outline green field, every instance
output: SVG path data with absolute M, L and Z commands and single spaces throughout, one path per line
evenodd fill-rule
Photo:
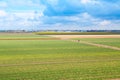
M 26 40 L 13 40 L 13 39 L 18 37 L 17 35 L 8 36 L 0 35 L 0 80 L 107 80 L 119 78 L 120 80 L 120 51 L 116 50 L 102 48 L 100 47 L 92 46 L 81 43 L 74 42 L 67 40 L 49 40 L 50 37 L 46 36 L 42 36 L 30 35 L 32 36 L 28 35 L 30 39 Z M 106 44 L 110 45 L 113 44 L 113 46 L 120 46 L 120 39 L 103 39 L 104 42 L 98 39 L 95 39 L 94 43 L 99 43 L 99 42 L 104 44 L 105 41 L 109 43 Z M 31 38 L 47 38 L 47 40 L 31 40 Z M 23 39 L 24 36 L 26 39 L 26 35 L 19 35 L 19 38 Z M 94 41 L 91 39 L 82 39 L 85 41 Z M 8 38 L 12 40 L 1 40 L 4 38 Z
M 119 35 L 120 33 L 110 32 L 36 32 L 37 35 Z
M 0 33 L 0 39 L 11 39 L 12 38 L 13 39 L 20 38 L 24 39 L 22 38 L 48 38 L 50 36 L 47 36 L 43 35 L 45 36 L 40 35 L 42 36 L 36 35 L 35 35 L 32 33 Z
M 90 38 L 92 39 L 75 39 L 78 40 L 85 41 L 94 43 L 107 45 L 112 46 L 119 47 L 120 49 L 120 38 L 104 38 L 106 39 L 102 38 L 97 39 L 93 38 Z

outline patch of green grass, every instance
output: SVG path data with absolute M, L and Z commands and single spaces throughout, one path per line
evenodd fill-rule
M 81 40 L 81 41 L 87 41 L 87 42 L 98 43 L 98 44 L 105 44 L 105 45 L 116 46 L 116 47 L 120 47 L 120 38 L 91 38 L 91 39 L 79 39 L 79 40 Z M 78 39 L 77 40 L 78 40 Z
M 114 78 L 120 78 L 120 51 L 108 49 L 97 47 L 69 41 L 59 40 L 9 40 L 1 40 L 0 43 L 0 79 L 3 80 L 104 80 Z
M 44 36 L 46 35 L 42 36 L 44 35 L 36 35 L 33 33 L 0 33 L 0 39 L 7 39 L 5 38 L 9 39 L 13 38 L 12 39 L 16 38 L 14 39 L 19 38 L 49 38 L 49 36 Z
M 1 42 L 3 40 L 59 40 L 59 38 L 56 38 L 44 35 L 36 35 L 32 33 L 2 33 L 1 35 L 0 33 L 0 38 Z

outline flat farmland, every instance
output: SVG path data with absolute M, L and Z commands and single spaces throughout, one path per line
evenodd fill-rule
M 83 43 L 73 42 L 70 40 L 62 40 L 57 38 L 57 41 L 54 37 L 35 35 L 31 34 L 27 35 L 11 35 L 2 34 L 4 35 L 0 35 L 0 80 L 103 80 L 120 79 L 120 51 L 111 49 L 88 45 Z M 120 40 L 112 38 L 110 41 L 106 39 L 103 39 L 103 41 L 109 42 L 110 45 L 113 40 L 115 44 L 116 41 L 116 44 L 120 43 Z M 96 43 L 98 40 L 98 44 L 101 40 L 97 39 L 96 38 Z M 29 36 L 29 39 L 22 39 L 24 38 L 28 38 L 25 36 Z M 87 39 L 82 39 L 82 41 L 88 41 Z M 42 40 L 42 38 L 46 38 L 46 40 Z M 37 41 L 36 38 L 40 38 Z M 90 41 L 94 41 L 92 40 L 89 39 L 89 42 Z M 120 45 L 116 46 L 119 47 L 119 46 Z M 10 39 L 12 40 L 7 40 Z
M 58 40 L 60 38 L 50 37 L 46 35 L 42 36 L 44 35 L 36 35 L 32 33 L 0 33 L 0 40 Z
M 43 35 L 39 36 L 41 35 L 35 35 L 32 33 L 0 33 L 0 39 L 9 38 L 13 39 L 16 38 L 48 38 L 50 36 L 44 36 L 46 35 L 42 36 Z
M 100 39 L 96 38 L 91 38 L 87 39 L 89 38 L 85 39 L 86 38 L 82 39 L 78 39 L 78 40 L 90 42 L 100 44 L 108 45 L 118 47 L 120 48 L 120 38 L 98 38 Z

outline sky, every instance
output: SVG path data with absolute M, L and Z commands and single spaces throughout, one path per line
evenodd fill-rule
M 120 0 L 0 0 L 0 30 L 49 30 L 47 29 L 52 30 L 56 29 L 59 30 L 120 30 Z

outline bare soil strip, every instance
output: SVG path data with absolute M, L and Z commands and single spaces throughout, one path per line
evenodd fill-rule
M 102 47 L 103 48 L 107 48 L 115 50 L 120 50 L 120 48 L 112 46 L 111 46 L 100 44 L 93 43 L 84 41 L 80 41 L 79 43 L 81 43 L 93 46 Z M 70 41 L 79 42 L 76 40 L 72 40 Z
M 47 35 L 49 36 L 63 39 L 67 39 L 78 38 L 120 38 L 120 35 Z
M 118 79 L 108 79 L 111 80 L 120 80 L 120 78 L 116 78 Z

